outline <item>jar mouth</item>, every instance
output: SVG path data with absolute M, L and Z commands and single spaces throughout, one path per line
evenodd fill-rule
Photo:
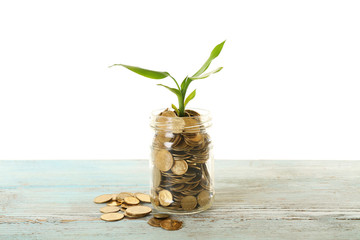
M 160 113 L 167 109 L 168 108 L 160 108 L 162 109 L 157 109 L 151 112 L 150 121 L 150 126 L 155 129 L 158 130 L 170 130 L 174 127 L 174 123 L 176 127 L 177 126 L 179 125 L 179 121 L 183 120 L 184 122 L 188 122 L 192 120 L 196 120 L 198 124 L 191 124 L 191 126 L 186 126 L 186 124 L 182 127 L 184 130 L 189 129 L 200 127 L 203 128 L 207 128 L 211 126 L 212 124 L 212 120 L 211 116 L 210 111 L 203 109 L 199 108 L 195 108 L 189 109 L 195 111 L 200 114 L 200 116 L 172 117 L 163 116 L 159 116 Z

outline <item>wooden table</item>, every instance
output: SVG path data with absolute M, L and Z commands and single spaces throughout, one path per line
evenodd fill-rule
M 225 161 L 217 160 L 215 164 L 215 176 L 216 198 L 213 208 L 200 214 L 175 217 L 185 223 L 181 230 L 172 232 L 152 227 L 147 224 L 148 217 L 141 219 L 124 219 L 118 222 L 106 222 L 99 220 L 100 214 L 99 209 L 102 205 L 92 203 L 95 196 L 105 193 L 115 193 L 123 191 L 140 192 L 149 192 L 149 163 L 143 160 L 119 161 L 0 161 L 0 239 L 146 239 L 243 239 L 322 239 L 360 239 L 360 161 Z

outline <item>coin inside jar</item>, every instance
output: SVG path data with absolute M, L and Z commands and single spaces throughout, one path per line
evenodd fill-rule
M 181 207 L 185 210 L 193 210 L 197 205 L 197 199 L 193 196 L 188 196 L 184 197 L 181 201 Z
M 186 161 L 182 160 L 177 160 L 175 161 L 174 162 L 173 167 L 171 169 L 172 172 L 177 175 L 182 175 L 186 173 L 188 169 L 188 163 L 187 165 Z
M 170 170 L 173 164 L 173 159 L 172 154 L 168 151 L 164 149 L 160 149 L 155 155 L 155 165 L 158 169 L 162 171 L 166 171 Z
M 204 206 L 208 204 L 209 203 L 211 198 L 210 193 L 209 191 L 205 190 L 204 190 L 200 192 L 197 197 L 197 201 L 200 206 Z
M 161 190 L 159 193 L 159 201 L 162 206 L 169 206 L 173 201 L 173 197 L 170 191 L 166 190 Z
M 181 229 L 182 225 L 182 222 L 177 220 L 170 219 L 166 219 L 161 221 L 160 225 L 163 229 L 170 230 L 177 230 Z

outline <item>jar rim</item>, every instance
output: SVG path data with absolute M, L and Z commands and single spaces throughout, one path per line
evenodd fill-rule
M 159 116 L 159 114 L 169 108 L 159 108 L 161 109 L 156 109 L 151 112 L 150 121 L 150 126 L 155 129 L 160 126 L 170 129 L 173 125 L 172 124 L 176 118 L 178 119 L 180 118 L 186 121 L 188 119 L 195 119 L 199 120 L 199 125 L 193 125 L 189 127 L 183 127 L 184 129 L 191 128 L 198 126 L 202 126 L 206 128 L 210 127 L 212 124 L 211 122 L 212 118 L 209 110 L 198 108 L 193 108 L 189 109 L 197 112 L 201 115 L 199 116 L 173 117 Z

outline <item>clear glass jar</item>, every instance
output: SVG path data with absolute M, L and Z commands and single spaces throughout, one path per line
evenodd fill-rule
M 151 157 L 150 161 L 151 175 L 151 201 L 154 208 L 161 212 L 167 213 L 184 214 L 189 214 L 203 211 L 211 207 L 215 195 L 213 178 L 214 174 L 214 162 L 212 152 L 212 144 L 208 131 L 212 123 L 210 113 L 203 109 L 186 110 L 186 117 L 177 117 L 174 111 L 166 109 L 161 109 L 153 112 L 151 116 L 151 126 L 155 131 L 151 149 Z

